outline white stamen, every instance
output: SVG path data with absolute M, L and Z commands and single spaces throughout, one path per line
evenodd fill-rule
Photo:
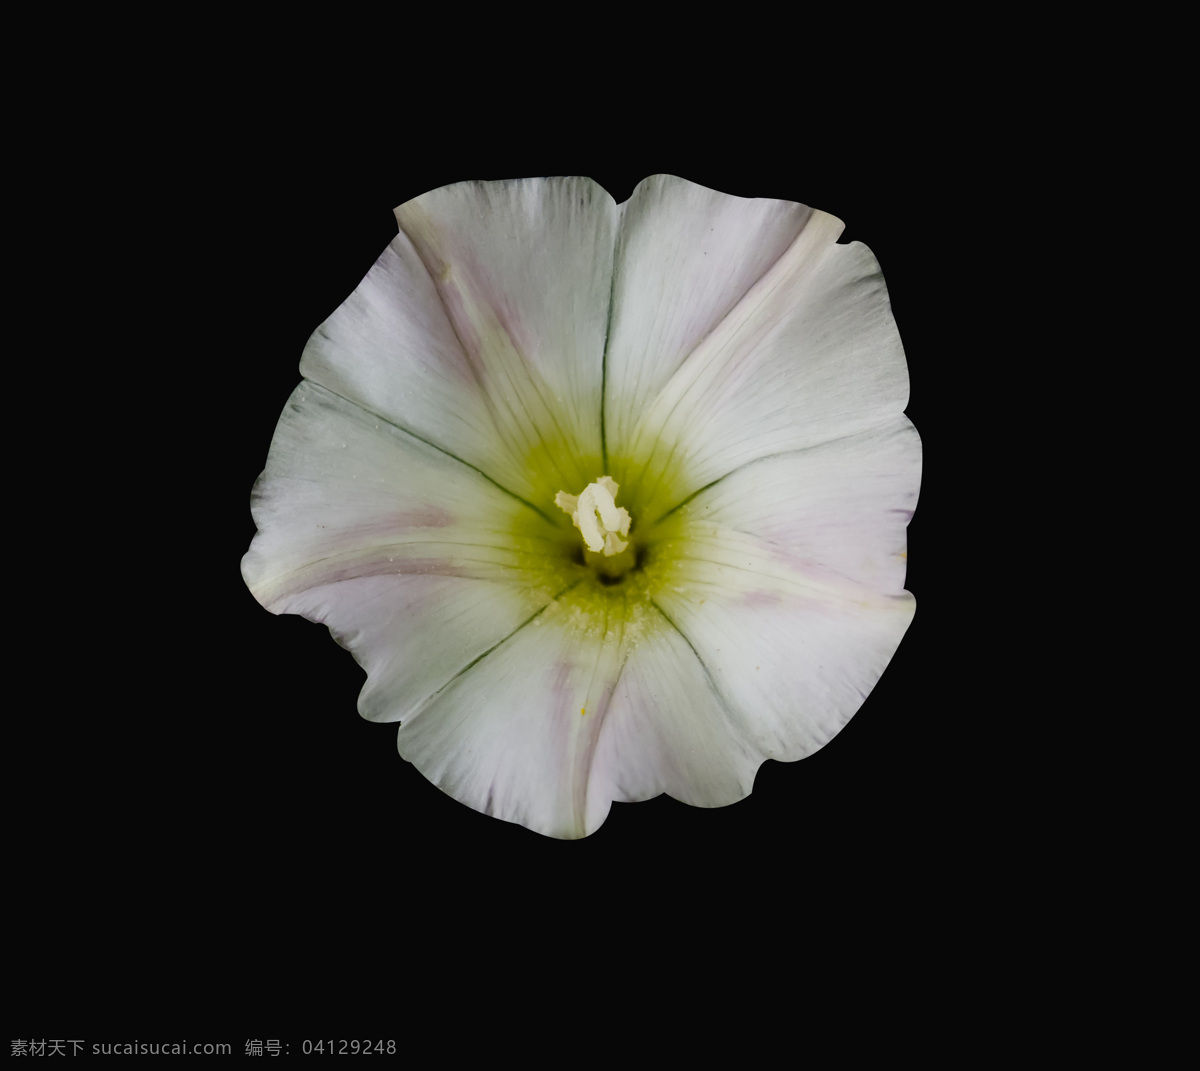
M 615 498 L 620 488 L 610 477 L 603 476 L 589 485 L 577 497 L 560 491 L 555 495 L 555 503 L 571 516 L 573 522 L 580 531 L 589 550 L 612 557 L 628 548 L 628 542 L 618 537 L 628 535 L 631 519 L 628 510 L 615 506 Z

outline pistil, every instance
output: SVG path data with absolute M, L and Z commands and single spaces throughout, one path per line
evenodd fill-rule
M 609 476 L 603 476 L 589 484 L 578 496 L 559 491 L 555 497 L 556 505 L 571 516 L 573 524 L 579 529 L 587 550 L 584 559 L 608 576 L 618 576 L 628 568 L 632 559 L 627 538 L 632 520 L 627 509 L 616 506 L 615 499 L 619 491 L 619 485 Z

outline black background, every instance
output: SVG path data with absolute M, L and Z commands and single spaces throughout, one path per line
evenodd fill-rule
M 296 1009 L 333 983 L 352 988 L 386 969 L 478 973 L 483 948 L 507 963 L 547 936 L 569 961 L 582 944 L 591 956 L 628 922 L 642 947 L 799 948 L 831 929 L 902 930 L 915 903 L 951 897 L 976 817 L 968 793 L 981 750 L 979 712 L 959 683 L 973 671 L 971 591 L 963 585 L 963 450 L 950 418 L 976 390 L 962 326 L 974 317 L 962 266 L 975 236 L 978 186 L 941 117 L 900 101 L 831 118 L 819 109 L 777 106 L 767 115 L 716 93 L 690 104 L 652 93 L 633 117 L 614 104 L 572 105 L 555 95 L 497 99 L 464 115 L 444 100 L 360 116 L 309 88 L 303 107 L 266 94 L 211 109 L 193 100 L 157 154 L 139 124 L 113 150 L 138 160 L 94 227 L 108 247 L 121 236 L 137 270 L 108 290 L 100 241 L 88 245 L 104 347 L 119 351 L 93 383 L 105 413 L 84 495 L 104 549 L 83 543 L 88 583 L 66 576 L 73 659 L 46 672 L 53 701 L 35 724 L 17 782 L 23 795 L 14 844 L 22 925 L 46 952 L 30 969 L 29 1008 L 42 1015 L 49 986 L 76 1018 L 108 1008 L 129 1029 L 204 1021 L 269 1034 L 267 1009 Z M 600 831 L 579 842 L 559 842 L 476 813 L 441 793 L 396 754 L 394 726 L 365 723 L 354 706 L 364 675 L 321 626 L 263 611 L 242 584 L 238 563 L 254 532 L 248 501 L 309 334 L 353 289 L 395 232 L 392 206 L 457 180 L 583 173 L 623 201 L 645 175 L 668 172 L 731 194 L 798 200 L 837 215 L 880 259 L 910 366 L 912 418 L 926 450 L 921 498 L 909 531 L 909 582 L 918 613 L 891 665 L 850 725 L 822 752 L 795 764 L 765 763 L 748 800 L 711 812 L 660 799 L 614 808 Z M 327 1012 L 311 1032 L 380 1034 L 382 1021 Z M 129 1007 L 105 984 L 115 962 L 137 964 L 139 1004 Z M 202 979 L 212 970 L 220 978 L 220 1001 Z

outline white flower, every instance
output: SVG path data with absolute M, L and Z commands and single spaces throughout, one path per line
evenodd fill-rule
M 837 245 L 841 221 L 796 203 L 734 198 L 668 176 L 646 179 L 622 206 L 586 178 L 462 184 L 433 191 L 396 209 L 400 232 L 349 299 L 311 337 L 252 502 L 259 531 L 242 564 L 246 582 L 264 607 L 325 623 L 368 672 L 358 707 L 365 718 L 399 722 L 399 752 L 445 791 L 474 808 L 555 837 L 583 837 L 603 823 L 612 803 L 668 794 L 691 805 L 722 806 L 748 795 L 763 759 L 796 760 L 825 745 L 855 712 L 890 660 L 915 611 L 904 588 L 906 531 L 920 485 L 920 440 L 906 416 L 907 368 L 877 263 L 863 244 Z

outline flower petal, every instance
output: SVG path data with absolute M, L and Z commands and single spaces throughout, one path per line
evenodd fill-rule
M 682 632 L 655 607 L 613 596 L 602 614 L 582 590 L 568 592 L 405 717 L 397 738 L 400 753 L 441 789 L 472 808 L 551 836 L 574 839 L 594 832 L 606 819 L 613 801 L 632 802 L 667 793 L 684 803 L 709 807 L 729 805 L 749 794 L 762 759 L 799 757 L 790 739 L 733 689 L 733 702 L 725 694 L 722 663 L 710 666 Z
M 475 809 L 558 838 L 578 838 L 594 832 L 606 819 L 613 801 L 632 802 L 666 793 L 697 806 L 725 806 L 749 794 L 763 755 L 742 712 L 726 704 L 697 653 L 661 613 L 636 598 L 603 597 L 600 608 L 584 584 L 569 592 L 456 678 L 400 726 L 399 752 L 444 791 Z
M 734 220 L 756 214 L 754 271 L 743 272 L 718 304 L 721 316 L 701 333 L 674 332 L 693 348 L 666 361 L 674 371 L 666 383 L 646 370 L 658 353 L 655 347 L 639 351 L 625 346 L 625 278 L 636 278 L 641 266 L 630 262 L 646 256 L 627 234 L 635 229 L 632 203 L 626 216 L 609 360 L 613 412 L 627 395 L 641 400 L 632 428 L 613 418 L 608 452 L 620 459 L 609 466 L 618 482 L 637 484 L 639 498 L 667 510 L 701 487 L 754 460 L 814 445 L 884 423 L 904 409 L 908 394 L 907 368 L 878 264 L 865 245 L 836 245 L 843 224 L 833 216 L 775 202 L 750 202 L 716 196 L 718 206 Z M 718 263 L 695 268 L 696 250 L 682 243 L 673 265 L 657 265 L 698 290 L 733 273 L 732 250 L 714 249 Z M 651 317 L 639 319 L 640 329 L 656 337 L 665 331 Z
M 588 790 L 593 754 L 619 670 L 627 622 L 623 613 L 595 615 L 585 611 L 570 591 L 450 683 L 402 725 L 397 738 L 400 754 L 451 796 L 477 810 L 561 839 L 581 837 L 597 828 L 607 814 L 610 800 Z
M 753 728 L 753 741 L 763 756 L 790 761 L 807 755 L 827 742 L 855 713 L 888 664 L 912 618 L 916 602 L 904 589 L 905 526 L 916 503 L 920 466 L 920 441 L 905 417 L 899 415 L 889 426 L 746 466 L 697 495 L 670 518 L 662 532 L 673 550 L 657 601 L 711 673 L 721 698 Z
M 365 716 L 395 721 L 523 623 L 575 579 L 568 568 L 557 569 L 562 533 L 555 525 L 469 467 L 317 385 L 301 383 L 281 415 L 264 473 L 254 489 L 253 510 L 259 531 L 243 561 L 243 576 L 257 599 L 275 613 L 298 613 L 326 624 L 371 674 L 359 706 Z
M 665 793 L 692 806 L 716 807 L 733 803 L 749 794 L 763 755 L 752 746 L 752 734 L 738 711 L 733 711 L 722 698 L 711 675 L 682 634 L 674 627 L 644 628 L 636 643 L 628 645 L 593 758 L 590 787 L 594 813 L 607 814 L 608 801 L 635 802 Z
M 672 176 L 657 175 L 640 182 L 624 206 L 614 276 L 612 321 L 607 355 L 605 413 L 608 440 L 618 454 L 632 442 L 638 419 L 700 343 L 729 315 L 789 248 L 815 214 L 802 204 L 766 199 L 747 199 L 724 194 Z
M 498 183 L 467 182 L 432 191 L 395 209 L 401 232 L 354 293 L 313 336 L 300 366 L 304 376 L 469 462 L 508 490 L 537 503 L 559 490 L 581 488 L 602 472 L 599 405 L 618 209 L 609 194 L 588 179 L 540 179 Z

